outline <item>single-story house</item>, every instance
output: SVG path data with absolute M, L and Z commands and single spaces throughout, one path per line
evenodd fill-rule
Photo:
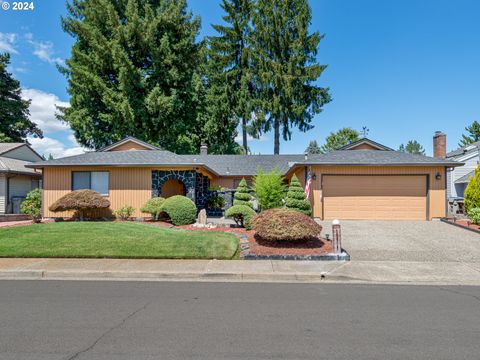
M 34 189 L 40 187 L 42 175 L 40 171 L 26 166 L 34 162 L 45 160 L 26 143 L 0 143 L 0 215 L 7 214 L 16 214 L 20 213 L 20 204 L 29 192 Z
M 446 159 L 450 161 L 456 161 L 464 163 L 465 165 L 461 167 L 452 168 L 452 170 L 447 173 L 447 196 L 451 201 L 456 200 L 463 200 L 464 196 L 464 192 L 470 178 L 474 175 L 474 171 L 478 166 L 480 162 L 480 141 L 479 141 L 453 151 L 446 154 Z
M 259 168 L 268 171 L 274 168 L 280 170 L 287 180 L 295 173 L 304 186 L 309 173 L 313 178 L 310 200 L 312 204 L 314 217 L 322 219 L 351 219 L 428 220 L 446 216 L 446 169 L 462 165 L 458 162 L 444 159 L 445 154 L 430 157 L 399 152 L 366 138 L 360 140 L 337 151 L 316 155 L 210 155 L 206 146 L 202 146 L 198 155 L 180 155 L 160 149 L 137 139 L 130 137 L 97 151 L 48 161 L 42 161 L 28 166 L 43 170 L 43 183 L 44 191 L 43 212 L 45 217 L 69 217 L 71 213 L 52 213 L 48 208 L 55 201 L 72 190 L 88 188 L 95 190 L 109 198 L 113 210 L 128 204 L 136 209 L 134 217 L 148 216 L 139 210 L 144 203 L 153 196 L 167 197 L 176 194 L 184 194 L 193 200 L 199 209 L 205 207 L 208 199 L 218 188 L 235 189 L 241 179 L 251 180 Z

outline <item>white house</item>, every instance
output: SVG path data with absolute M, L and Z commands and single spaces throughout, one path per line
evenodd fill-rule
M 21 202 L 31 190 L 41 186 L 42 173 L 36 170 L 24 166 L 44 159 L 37 153 L 26 143 L 0 143 L 0 215 L 6 214 L 19 213 L 19 206 Z
M 480 162 L 480 141 L 479 141 L 446 154 L 446 159 L 461 162 L 465 164 L 464 166 L 456 167 L 447 173 L 447 196 L 449 200 L 463 199 L 465 189 L 471 176 L 473 176 L 475 170 Z

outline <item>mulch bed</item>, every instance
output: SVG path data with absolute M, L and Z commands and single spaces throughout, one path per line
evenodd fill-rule
M 244 235 L 248 238 L 249 248 L 249 253 L 256 255 L 295 255 L 306 256 L 327 254 L 332 252 L 332 246 L 331 241 L 324 239 L 313 239 L 302 242 L 281 242 L 276 243 L 263 240 L 255 236 L 255 232 L 252 230 L 228 226 L 219 226 L 211 228 L 201 228 L 190 225 L 186 225 L 182 226 L 178 226 L 178 228 L 195 231 L 211 231 L 232 233 L 240 235 Z M 172 224 L 166 222 L 158 221 L 156 222 L 148 222 L 154 225 L 164 227 L 172 227 Z
M 472 223 L 469 219 L 452 219 L 450 218 L 446 221 L 465 227 L 476 230 L 480 231 L 480 225 L 476 225 Z

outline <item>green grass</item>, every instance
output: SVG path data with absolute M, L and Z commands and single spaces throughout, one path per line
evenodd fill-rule
M 178 259 L 231 259 L 236 257 L 238 246 L 238 238 L 231 234 L 216 232 L 200 232 L 177 229 L 161 228 L 146 224 L 127 222 L 63 222 L 7 228 L 0 228 L 0 257 L 57 257 L 80 258 L 137 258 Z

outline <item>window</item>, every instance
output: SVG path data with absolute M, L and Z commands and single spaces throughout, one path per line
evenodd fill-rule
M 72 172 L 72 190 L 89 189 L 97 192 L 104 196 L 108 196 L 109 192 L 109 172 L 102 171 L 96 172 L 87 172 L 82 171 L 80 172 Z

